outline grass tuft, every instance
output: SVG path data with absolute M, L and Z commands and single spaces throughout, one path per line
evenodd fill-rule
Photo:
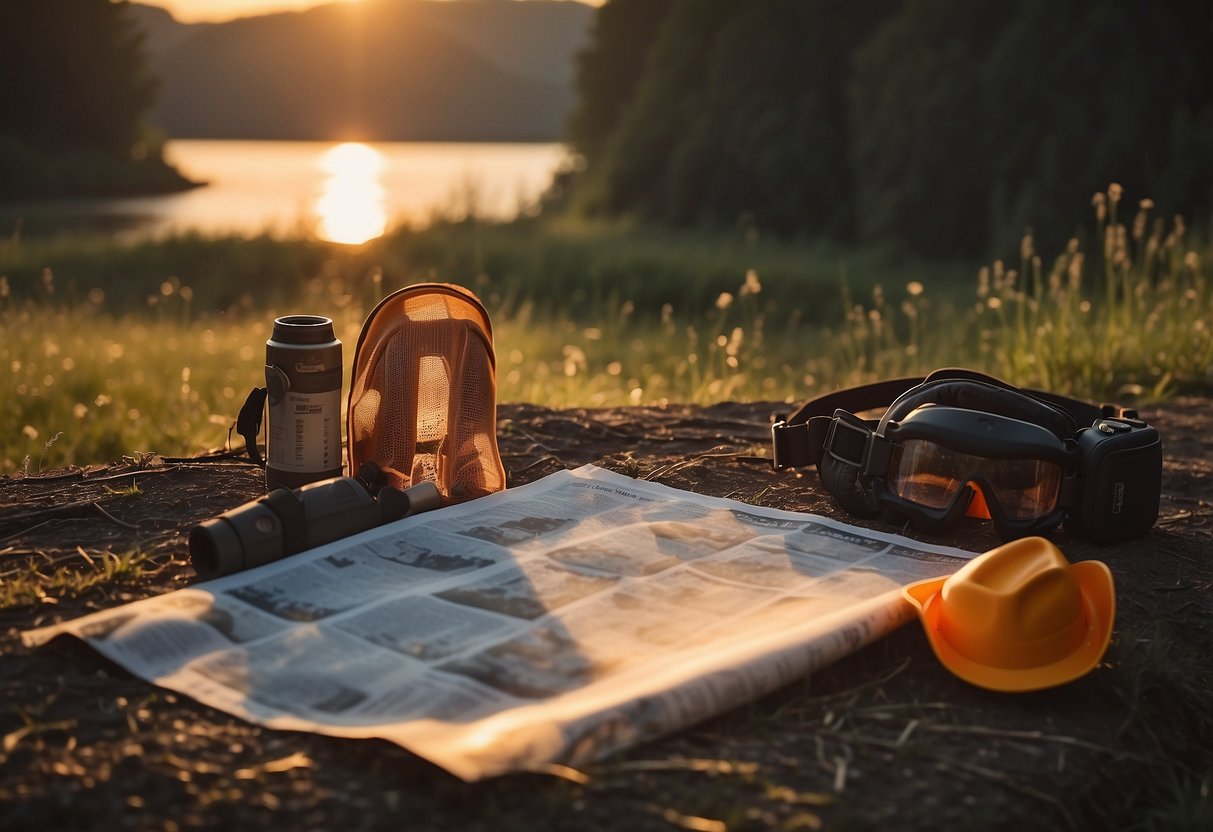
M 117 584 L 132 584 L 157 570 L 147 553 L 137 552 L 118 553 L 104 552 L 98 557 L 89 557 L 85 563 L 59 567 L 45 572 L 35 560 L 29 560 L 24 568 L 16 568 L 6 572 L 0 582 L 0 609 L 37 604 L 54 604 L 62 600 L 77 597 L 96 587 Z

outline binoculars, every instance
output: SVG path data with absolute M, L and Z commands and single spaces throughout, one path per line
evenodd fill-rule
M 207 580 L 269 563 L 299 552 L 442 505 L 441 495 L 433 482 L 424 482 L 402 491 L 386 485 L 373 497 L 362 481 L 351 477 L 335 477 L 305 485 L 296 489 L 278 488 L 262 497 L 230 510 L 193 528 L 188 536 L 191 560 L 198 577 Z

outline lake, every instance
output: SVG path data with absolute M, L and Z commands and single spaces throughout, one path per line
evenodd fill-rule
M 399 224 L 422 225 L 439 218 L 462 218 L 470 212 L 484 218 L 511 219 L 536 201 L 569 154 L 562 144 L 464 143 L 351 143 L 288 141 L 172 140 L 166 144 L 165 156 L 189 178 L 209 183 L 204 187 L 169 195 L 116 199 L 59 201 L 4 207 L 0 212 L 0 234 L 9 235 L 22 217 L 30 234 L 88 227 L 129 238 L 157 236 L 176 231 L 302 233 L 341 243 L 362 243 Z

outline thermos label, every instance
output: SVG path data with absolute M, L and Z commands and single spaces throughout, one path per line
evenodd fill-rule
M 280 402 L 270 407 L 268 453 L 268 463 L 276 469 L 300 473 L 320 473 L 339 467 L 341 451 L 340 429 L 341 391 L 337 390 L 312 393 L 287 392 Z

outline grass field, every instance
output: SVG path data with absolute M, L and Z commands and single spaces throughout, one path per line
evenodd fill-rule
M 1094 398 L 1153 399 L 1213 385 L 1209 246 L 1190 242 L 1181 221 L 1151 223 L 1147 203 L 1127 229 L 1106 199 L 1090 237 L 1104 241 L 1092 253 L 1075 241 L 1053 261 L 1043 261 L 1027 238 L 1014 265 L 932 265 L 907 261 L 892 252 L 857 252 L 769 240 L 551 220 L 528 220 L 504 225 L 468 222 L 397 231 L 365 247 L 348 248 L 299 239 L 182 236 L 132 244 L 85 236 L 0 241 L 0 365 L 9 367 L 0 399 L 0 471 L 7 473 L 102 462 L 138 452 L 180 455 L 223 446 L 246 393 L 262 382 L 263 346 L 276 315 L 308 311 L 333 317 L 349 363 L 364 314 L 384 293 L 418 280 L 448 280 L 472 287 L 486 302 L 494 321 L 500 399 L 558 406 L 799 399 L 840 385 L 958 365 L 983 369 L 1015 382 Z

